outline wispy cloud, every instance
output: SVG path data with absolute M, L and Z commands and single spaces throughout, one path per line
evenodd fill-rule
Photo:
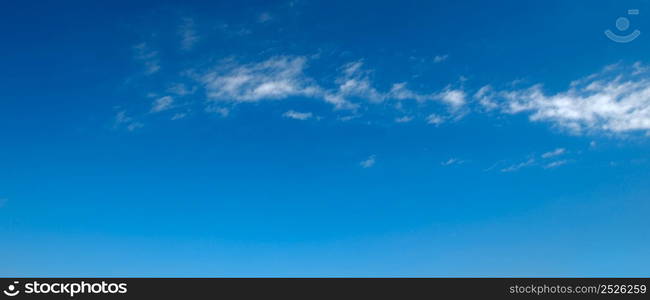
M 360 166 L 363 168 L 369 168 L 374 166 L 376 162 L 376 155 L 370 155 L 367 159 L 360 162 Z
M 544 166 L 545 169 L 556 168 L 560 166 L 564 165 L 569 162 L 567 161 L 569 160 L 559 160 L 561 161 L 556 161 L 549 163 Z
M 399 117 L 395 119 L 395 122 L 398 123 L 405 123 L 409 122 L 413 120 L 413 117 L 411 116 L 402 116 L 404 117 Z
M 466 94 L 463 90 L 447 88 L 438 94 L 437 97 L 450 105 L 455 108 L 458 108 L 464 105 L 466 101 Z
M 501 169 L 502 172 L 513 172 L 526 167 L 535 166 L 542 167 L 545 169 L 555 168 L 563 165 L 569 162 L 569 160 L 560 160 L 548 162 L 552 159 L 566 154 L 567 152 L 565 148 L 557 148 L 552 151 L 546 152 L 540 155 L 530 155 L 526 161 L 511 165 L 505 168 Z
M 533 165 L 535 162 L 536 161 L 532 158 L 529 159 L 523 162 L 515 164 L 505 168 L 501 169 L 501 172 L 513 172 L 523 168 L 526 167 Z
M 354 115 L 350 115 L 342 116 L 338 117 L 337 119 L 341 121 L 348 121 L 359 118 L 361 116 L 357 114 L 352 114 Z
M 145 70 L 145 74 L 150 75 L 155 73 L 159 71 L 161 67 L 158 52 L 153 50 L 145 43 L 141 43 L 134 46 L 135 55 L 135 59 L 143 63 Z
M 525 89 L 487 92 L 475 95 L 485 107 L 498 109 L 509 114 L 528 113 L 531 121 L 542 121 L 549 122 L 576 134 L 591 132 L 618 133 L 650 130 L 650 71 L 643 68 L 640 64 L 636 64 L 631 67 L 626 67 L 617 65 L 607 66 L 600 72 L 572 82 L 567 90 L 553 94 L 546 93 L 540 84 Z
M 249 35 L 253 32 L 250 29 L 241 25 L 240 25 L 221 24 L 218 28 L 221 32 L 228 36 L 233 37 L 240 37 Z
M 433 59 L 434 63 L 440 63 L 446 61 L 448 59 L 449 55 L 445 54 L 446 55 L 436 55 Z
M 283 113 L 283 115 L 285 118 L 289 118 L 299 120 L 305 120 L 309 119 L 313 117 L 313 114 L 310 112 L 299 112 L 291 110 L 287 111 L 288 112 Z
M 456 165 L 464 163 L 464 161 L 457 158 L 451 158 L 445 161 L 441 162 L 441 165 L 444 166 Z
M 181 48 L 184 50 L 191 50 L 194 46 L 199 40 L 199 37 L 195 27 L 194 19 L 190 18 L 183 18 L 179 30 L 179 34 L 181 37 Z
M 562 148 L 558 148 L 554 150 L 549 152 L 544 153 L 540 156 L 543 158 L 549 158 L 559 156 L 565 153 L 566 151 L 566 149 Z
M 225 107 L 220 107 L 216 105 L 208 105 L 204 110 L 205 112 L 210 113 L 215 113 L 221 116 L 221 117 L 225 117 L 229 116 L 231 110 Z
M 443 123 L 444 123 L 445 119 L 442 117 L 436 114 L 430 114 L 427 118 L 427 122 L 428 124 L 439 125 Z
M 169 109 L 172 108 L 172 103 L 173 105 L 174 99 L 170 96 L 164 96 L 154 100 L 151 110 L 152 113 L 161 112 Z
M 215 70 L 201 76 L 200 80 L 203 84 L 207 94 L 208 99 L 215 101 L 244 102 L 255 102 L 265 100 L 282 99 L 297 96 L 313 97 L 321 94 L 321 89 L 316 85 L 303 72 L 307 61 L 306 57 L 296 57 L 278 56 L 259 63 L 253 63 L 241 65 L 229 63 L 219 66 Z
M 379 92 L 372 84 L 370 78 L 370 71 L 364 70 L 362 61 L 354 61 L 343 66 L 342 75 L 335 81 L 339 86 L 338 96 L 345 97 L 356 97 L 374 102 L 380 102 L 385 99 L 385 95 Z
M 188 88 L 186 84 L 182 83 L 176 83 L 178 84 L 174 84 L 167 89 L 168 92 L 174 94 L 178 96 L 184 96 L 194 94 L 197 90 L 195 86 L 191 88 Z
M 238 64 L 232 61 L 228 61 L 199 76 L 199 81 L 205 90 L 208 99 L 214 101 L 241 102 L 255 102 L 267 100 L 279 100 L 294 97 L 317 98 L 334 105 L 336 109 L 343 109 L 356 110 L 360 105 L 358 101 L 373 103 L 380 103 L 388 99 L 403 100 L 412 99 L 418 101 L 434 100 L 447 104 L 455 110 L 464 105 L 466 96 L 464 90 L 447 88 L 437 93 L 425 94 L 418 93 L 406 88 L 406 83 L 393 84 L 391 90 L 383 92 L 376 88 L 371 79 L 372 71 L 365 69 L 362 61 L 356 61 L 345 64 L 338 70 L 339 74 L 334 81 L 336 88 L 325 88 L 313 78 L 306 75 L 305 71 L 309 57 L 303 56 L 275 56 L 264 61 L 245 64 Z
M 495 99 L 495 94 L 492 85 L 485 85 L 479 89 L 475 94 L 474 92 L 473 98 L 479 102 L 479 103 L 485 110 L 490 111 L 497 109 L 499 106 Z
M 187 113 L 175 113 L 171 118 L 171 120 L 179 120 L 185 118 L 187 115 Z
M 135 131 L 135 130 L 143 127 L 144 125 L 142 123 L 135 120 L 131 117 L 127 116 L 125 111 L 120 111 L 116 113 L 114 125 L 115 128 L 122 127 L 126 128 L 129 131 Z
M 439 92 L 426 94 L 415 92 L 406 87 L 406 82 L 400 82 L 392 85 L 391 91 L 382 97 L 385 98 L 390 98 L 400 100 L 414 100 L 419 102 L 432 101 L 440 101 L 450 106 L 454 110 L 456 110 L 464 105 L 466 101 L 466 93 L 460 89 L 455 89 L 448 87 Z

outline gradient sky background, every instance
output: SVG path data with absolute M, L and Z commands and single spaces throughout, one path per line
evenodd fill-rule
M 643 1 L 292 1 L 12 1 L 1 4 L 0 18 L 0 276 L 648 276 L 650 268 L 650 83 L 649 2 Z M 619 17 L 629 17 L 630 29 L 643 32 L 637 40 L 624 44 L 612 42 L 603 35 Z M 639 9 L 640 15 L 627 15 L 628 9 Z

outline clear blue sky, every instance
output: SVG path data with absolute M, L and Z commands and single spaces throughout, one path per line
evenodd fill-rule
M 0 276 L 648 276 L 650 268 L 650 59 L 650 5 L 645 1 L 292 1 L 14 1 L 1 4 L 0 26 Z M 604 36 L 607 29 L 625 35 L 639 29 L 642 34 L 630 43 L 617 43 Z M 624 16 L 630 27 L 620 32 L 615 21 Z

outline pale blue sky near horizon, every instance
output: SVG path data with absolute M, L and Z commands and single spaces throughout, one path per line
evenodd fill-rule
M 4 3 L 0 19 L 3 44 L 0 54 L 0 276 L 473 276 L 648 276 L 650 244 L 650 85 L 649 2 L 639 1 L 290 1 L 77 1 Z M 607 28 L 624 36 L 638 29 L 642 35 L 628 43 L 616 43 L 605 36 Z M 625 17 L 630 27 L 619 31 L 616 20 Z

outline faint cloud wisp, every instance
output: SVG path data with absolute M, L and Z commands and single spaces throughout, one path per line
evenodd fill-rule
M 376 162 L 376 155 L 370 155 L 367 159 L 360 162 L 360 166 L 363 168 L 370 168 L 374 166 Z

